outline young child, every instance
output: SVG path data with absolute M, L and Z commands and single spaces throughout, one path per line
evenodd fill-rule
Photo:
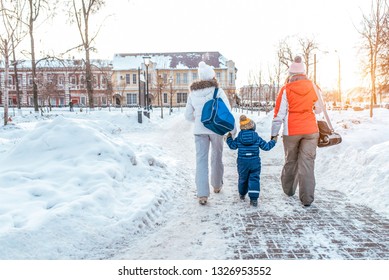
M 237 137 L 234 140 L 229 132 L 226 141 L 230 148 L 234 150 L 238 149 L 237 167 L 239 175 L 238 186 L 238 190 L 240 195 L 240 199 L 244 200 L 247 193 L 250 199 L 250 205 L 257 207 L 260 190 L 260 183 L 261 161 L 259 155 L 259 147 L 263 150 L 268 151 L 274 147 L 278 137 L 273 137 L 268 143 L 260 137 L 257 132 L 255 132 L 256 127 L 255 123 L 244 115 L 240 115 L 240 131 Z

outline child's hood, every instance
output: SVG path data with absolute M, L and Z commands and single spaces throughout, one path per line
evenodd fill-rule
M 246 145 L 246 146 L 254 144 L 258 139 L 259 136 L 258 135 L 254 130 L 241 130 L 238 136 L 239 141 L 244 145 Z

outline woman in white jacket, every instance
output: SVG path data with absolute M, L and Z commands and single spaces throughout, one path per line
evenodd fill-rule
M 218 85 L 213 68 L 202 61 L 199 64 L 198 72 L 199 80 L 192 83 L 190 87 L 190 93 L 187 101 L 185 113 L 185 118 L 190 121 L 194 122 L 194 130 L 196 153 L 196 170 L 195 181 L 197 189 L 197 194 L 200 204 L 205 205 L 210 194 L 209 181 L 209 152 L 211 149 L 211 168 L 210 181 L 215 193 L 219 193 L 223 185 L 223 180 L 224 168 L 222 160 L 223 146 L 223 137 L 215 133 L 204 126 L 201 121 L 202 110 L 205 102 L 213 98 L 214 90 Z M 222 88 L 219 88 L 217 96 L 222 98 L 223 101 L 231 111 L 231 108 L 228 99 Z M 233 134 L 236 134 L 236 128 L 234 128 Z

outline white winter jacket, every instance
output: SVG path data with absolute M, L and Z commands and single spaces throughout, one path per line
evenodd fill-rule
M 216 79 L 211 81 L 202 81 L 194 82 L 191 86 L 191 91 L 188 97 L 185 112 L 185 118 L 189 121 L 194 122 L 194 134 L 217 134 L 210 130 L 203 125 L 201 121 L 201 116 L 203 107 L 205 103 L 209 100 L 213 98 L 214 91 L 217 86 Z M 217 97 L 221 98 L 228 108 L 231 111 L 230 103 L 223 89 L 219 87 Z M 236 131 L 236 128 L 234 128 L 233 135 Z

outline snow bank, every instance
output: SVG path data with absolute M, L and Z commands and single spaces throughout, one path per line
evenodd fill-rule
M 360 112 L 347 111 L 337 112 L 330 112 L 331 119 L 333 120 L 335 130 L 341 134 L 343 140 L 340 145 L 318 149 L 316 164 L 316 174 L 319 182 L 318 187 L 322 187 L 339 190 L 347 194 L 350 200 L 354 202 L 364 204 L 389 217 L 389 138 L 388 130 L 389 124 L 389 110 L 385 109 L 375 109 L 373 118 L 370 119 L 368 110 Z
M 170 172 L 165 163 L 146 148 L 125 141 L 120 135 L 121 127 L 106 120 L 71 119 L 56 115 L 54 119 L 37 122 L 35 127 L 25 133 L 18 142 L 2 155 L 2 164 L 0 168 L 0 244 L 1 258 L 37 258 L 51 259 L 70 258 L 94 258 L 93 246 L 105 246 L 112 242 L 118 242 L 122 234 L 133 234 L 140 230 L 152 216 L 154 209 L 168 198 L 168 191 L 171 186 L 168 181 L 161 185 L 160 179 Z

